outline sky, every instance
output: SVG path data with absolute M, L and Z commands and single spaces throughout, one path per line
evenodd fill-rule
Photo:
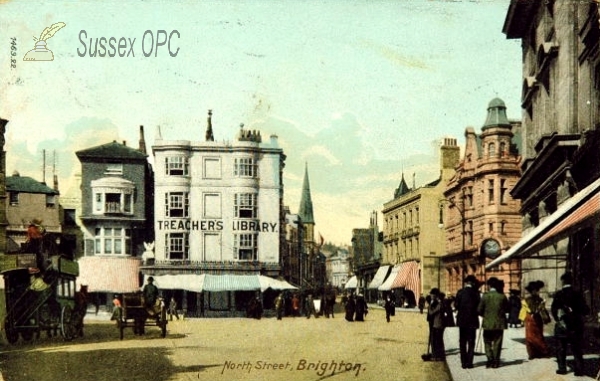
M 317 233 L 335 245 L 349 245 L 354 228 L 368 228 L 371 211 L 379 211 L 379 230 L 383 230 L 382 205 L 391 200 L 403 174 L 410 186 L 420 187 L 439 177 L 439 140 L 454 136 L 463 147 L 465 128 L 471 126 L 480 133 L 490 101 L 498 96 L 505 101 L 509 119 L 521 119 L 521 41 L 506 39 L 502 29 L 508 6 L 505 0 L 418 0 L 260 1 L 77 1 L 0 1 L 0 118 L 9 120 L 6 133 L 7 174 L 18 173 L 49 182 L 57 173 L 62 198 L 79 191 L 73 182 L 81 167 L 73 152 L 118 140 L 137 148 L 140 124 L 144 126 L 146 145 L 152 147 L 158 126 L 164 139 L 204 140 L 208 109 L 213 110 L 212 124 L 216 141 L 233 141 L 240 126 L 261 131 L 263 137 L 276 134 L 287 157 L 284 172 L 284 201 L 293 214 L 298 212 L 305 165 L 308 169 Z M 45 45 L 53 54 L 52 61 L 24 61 L 25 54 L 34 49 L 45 28 L 60 23 Z M 98 40 L 105 48 L 95 49 Z M 12 50 L 17 60 L 11 62 Z

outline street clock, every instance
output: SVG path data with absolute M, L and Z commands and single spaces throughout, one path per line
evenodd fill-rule
M 483 242 L 482 249 L 483 255 L 488 258 L 493 259 L 497 258 L 500 254 L 501 250 L 499 242 L 494 239 L 489 239 Z

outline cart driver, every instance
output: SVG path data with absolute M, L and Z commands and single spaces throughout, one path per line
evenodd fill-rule
M 159 295 L 159 291 L 157 287 L 153 283 L 155 279 L 151 276 L 147 279 L 147 283 L 143 289 L 144 305 L 148 311 L 155 311 L 154 307 Z
M 30 284 L 29 289 L 33 291 L 40 292 L 47 290 L 50 286 L 44 281 L 39 269 L 37 268 L 29 268 L 28 271 L 30 275 Z

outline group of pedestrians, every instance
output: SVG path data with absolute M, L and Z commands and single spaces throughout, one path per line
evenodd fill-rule
M 349 294 L 345 294 L 342 298 L 342 302 L 344 306 L 345 312 L 345 320 L 350 322 L 357 321 L 364 321 L 365 316 L 368 314 L 368 306 L 363 295 L 359 293 L 356 295 L 351 292 Z
M 545 285 L 542 281 L 532 281 L 525 287 L 528 295 L 520 301 L 518 312 L 515 317 L 515 306 L 503 292 L 504 285 L 502 280 L 492 277 L 487 280 L 487 291 L 481 294 L 479 290 L 480 285 L 475 276 L 469 275 L 464 280 L 464 286 L 457 294 L 455 300 L 456 315 L 459 332 L 459 346 L 462 369 L 473 368 L 477 331 L 481 327 L 486 359 L 486 368 L 499 368 L 500 363 L 504 330 L 510 325 L 515 327 L 522 322 L 525 329 L 525 342 L 529 360 L 551 357 L 551 351 L 544 338 L 544 325 L 549 323 L 553 318 L 555 322 L 554 335 L 557 340 L 556 356 L 558 367 L 556 373 L 562 375 L 567 374 L 566 356 L 569 345 L 574 358 L 574 376 L 583 376 L 583 356 L 582 352 L 584 316 L 590 312 L 581 293 L 572 289 L 573 278 L 571 273 L 567 272 L 561 276 L 562 288 L 555 293 L 549 312 L 540 292 Z M 432 354 L 424 359 L 436 361 L 444 359 L 445 352 L 443 338 L 443 333 L 446 326 L 442 318 L 444 309 L 439 290 L 435 288 L 430 291 L 427 314 L 430 330 L 430 343 Z

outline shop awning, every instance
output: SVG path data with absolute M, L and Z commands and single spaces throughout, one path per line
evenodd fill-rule
M 160 290 L 183 290 L 195 292 L 202 292 L 203 290 L 205 274 L 179 274 L 175 275 L 167 275 L 153 276 L 155 285 Z M 147 281 L 148 276 L 144 277 Z
M 266 276 L 258 275 L 260 286 L 261 291 L 265 291 L 266 289 L 270 288 L 274 290 L 284 290 L 299 289 L 284 280 L 280 280 L 272 278 Z
M 588 224 L 591 219 L 600 217 L 600 179 L 597 180 L 559 206 L 559 208 L 512 247 L 487 265 L 486 268 L 491 268 L 514 257 L 524 257 L 532 254 L 572 234 Z
M 206 274 L 204 280 L 203 291 L 215 292 L 228 291 L 244 291 L 261 290 L 261 285 L 257 275 L 230 275 L 232 274 L 214 275 Z
M 374 277 L 368 286 L 368 289 L 378 289 L 378 287 L 382 285 L 386 278 L 388 274 L 390 266 L 386 265 L 382 266 L 380 266 L 376 273 Z
M 123 293 L 140 291 L 140 279 L 139 272 L 141 262 L 139 258 L 123 257 L 89 256 L 78 259 L 79 269 L 78 283 L 81 285 L 88 285 L 88 292 L 96 292 Z
M 404 288 L 413 291 L 415 295 L 420 295 L 421 291 L 420 288 L 420 270 L 419 263 L 415 261 L 409 261 L 403 263 L 401 268 L 391 286 L 392 289 L 397 288 Z
M 391 287 L 393 283 L 396 278 L 398 273 L 400 270 L 402 266 L 402 264 L 398 264 L 400 265 L 396 265 L 391 269 L 390 273 L 386 279 L 382 284 L 382 285 L 378 287 L 378 290 L 383 291 L 387 291 L 391 290 Z
M 357 278 L 356 276 L 352 276 L 345 285 L 345 289 L 357 288 L 358 282 Z

